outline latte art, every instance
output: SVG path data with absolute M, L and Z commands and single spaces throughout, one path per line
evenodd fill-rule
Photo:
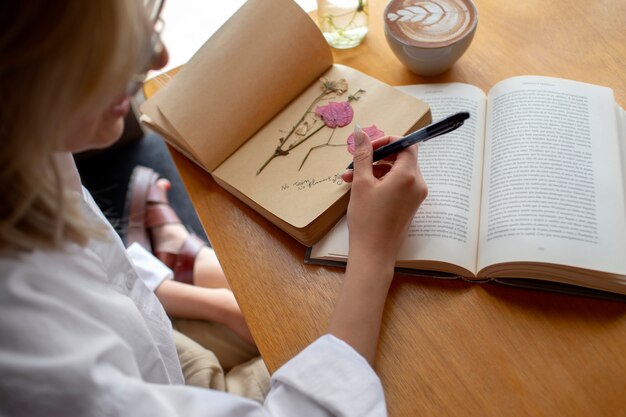
M 401 42 L 413 45 L 431 47 L 439 47 L 451 44 L 464 36 L 476 26 L 476 10 L 469 0 L 429 0 L 425 1 L 407 0 L 399 0 L 390 2 L 385 12 L 386 25 L 391 34 Z

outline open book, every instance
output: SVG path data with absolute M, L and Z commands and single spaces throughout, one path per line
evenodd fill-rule
M 374 126 L 388 134 L 402 134 L 430 123 L 430 111 L 424 102 L 349 67 L 334 65 L 330 48 L 312 19 L 293 0 L 249 0 L 212 36 L 192 58 L 163 88 L 142 105 L 142 121 L 162 135 L 168 142 L 211 174 L 217 183 L 302 243 L 309 245 L 320 239 L 343 215 L 347 206 L 349 185 L 342 182 L 340 174 L 352 159 L 345 142 L 357 123 L 363 127 Z
M 626 295 L 626 254 L 625 161 L 626 115 L 616 103 L 611 89 L 563 79 L 533 76 L 522 76 L 504 80 L 493 87 L 487 95 L 477 87 L 459 83 L 405 86 L 399 88 L 427 102 L 430 106 L 435 120 L 457 111 L 470 111 L 471 118 L 458 130 L 420 145 L 419 164 L 429 188 L 429 195 L 416 214 L 397 262 L 397 267 L 418 270 L 439 271 L 473 280 L 494 280 L 514 284 L 568 284 Z M 308 261 L 345 261 L 348 253 L 348 234 L 345 217 L 317 244 L 309 250 Z

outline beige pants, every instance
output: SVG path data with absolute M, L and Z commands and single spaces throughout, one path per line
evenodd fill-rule
M 187 384 L 215 389 L 246 397 L 262 403 L 269 389 L 270 375 L 256 348 L 249 345 L 242 340 L 224 325 L 198 320 L 173 319 L 172 324 L 174 328 L 173 334 L 184 377 Z

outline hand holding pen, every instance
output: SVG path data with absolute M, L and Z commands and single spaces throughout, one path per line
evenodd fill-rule
M 426 141 L 433 138 L 450 132 L 455 130 L 464 124 L 464 121 L 470 117 L 469 112 L 459 112 L 440 121 L 429 125 L 404 137 L 377 149 L 373 153 L 373 162 L 379 161 L 392 155 L 396 154 L 402 150 L 417 143 Z M 354 165 L 350 163 L 347 169 L 353 169 Z

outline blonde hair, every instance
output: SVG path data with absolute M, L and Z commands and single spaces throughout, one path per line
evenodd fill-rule
M 124 88 L 126 80 L 138 69 L 140 52 L 145 49 L 149 37 L 147 21 L 139 0 L 86 0 L 32 1 L 27 2 L 13 1 L 2 6 L 0 42 L 0 179 L 0 248 L 39 249 L 59 248 L 64 242 L 86 243 L 95 230 L 84 215 L 78 197 L 64 189 L 59 170 L 54 159 L 54 153 L 62 149 L 62 140 L 68 134 L 67 129 L 81 109 L 94 103 L 102 92 L 112 88 Z

